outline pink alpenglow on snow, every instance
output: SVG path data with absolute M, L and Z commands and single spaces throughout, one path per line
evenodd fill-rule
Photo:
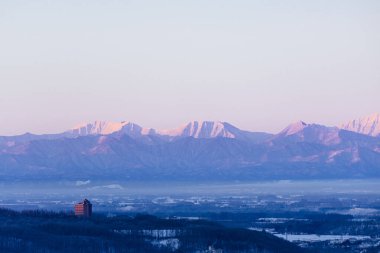
M 359 133 L 372 136 L 379 136 L 380 134 L 380 113 L 374 113 L 374 114 L 354 120 L 350 121 L 346 124 L 342 124 L 341 127 L 342 129 Z

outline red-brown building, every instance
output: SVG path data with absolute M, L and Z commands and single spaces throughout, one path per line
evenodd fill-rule
M 81 202 L 76 204 L 75 207 L 75 215 L 77 216 L 90 217 L 92 214 L 92 205 L 89 200 L 85 199 Z

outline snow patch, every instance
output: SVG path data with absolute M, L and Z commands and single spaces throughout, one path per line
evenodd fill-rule
M 178 239 L 174 238 L 171 239 L 155 240 L 151 242 L 152 244 L 153 245 L 160 248 L 165 247 L 165 248 L 169 248 L 173 251 L 175 251 L 179 249 L 180 245 L 180 241 Z
M 85 180 L 87 181 L 76 181 L 76 186 L 82 186 L 90 184 L 92 182 L 89 180 Z
M 280 238 L 287 240 L 291 242 L 300 242 L 298 241 L 307 242 L 332 241 L 339 240 L 341 241 L 354 239 L 352 240 L 366 240 L 371 238 L 370 236 L 350 235 L 326 235 L 306 234 L 280 234 L 274 233 L 272 234 Z
M 124 189 L 121 185 L 117 184 L 109 184 L 111 185 L 107 185 L 95 186 L 90 189 L 117 189 L 121 190 Z
M 298 121 L 290 125 L 283 130 L 280 134 L 281 135 L 289 136 L 297 133 L 301 131 L 306 127 L 309 125 L 302 121 Z
M 131 211 L 135 209 L 133 206 L 124 206 L 119 208 L 118 209 L 118 210 L 123 211 Z

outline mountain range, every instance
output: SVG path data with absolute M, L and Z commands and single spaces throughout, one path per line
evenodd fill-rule
M 380 113 L 352 121 L 337 127 L 330 127 L 317 124 L 308 124 L 301 121 L 291 124 L 277 134 L 244 131 L 226 122 L 212 121 L 194 121 L 171 130 L 160 130 L 145 128 L 130 122 L 116 122 L 97 121 L 79 125 L 62 133 L 41 135 L 27 134 L 15 136 L 0 136 L 0 179 L 92 179 L 159 180 L 256 180 L 293 179 L 372 178 L 380 177 Z

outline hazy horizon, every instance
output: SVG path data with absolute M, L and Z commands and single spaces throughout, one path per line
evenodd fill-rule
M 114 121 L 131 121 L 146 127 L 161 129 L 173 128 L 192 120 L 216 120 L 225 121 L 245 130 L 276 133 L 291 123 L 299 120 L 333 126 L 380 111 L 380 45 L 380 2 L 375 0 L 355 1 L 232 1 L 106 1 L 100 0 L 88 1 L 6 0 L 0 2 L 0 120 L 2 124 L 0 135 L 12 135 L 26 133 L 59 133 L 80 123 L 97 120 Z

